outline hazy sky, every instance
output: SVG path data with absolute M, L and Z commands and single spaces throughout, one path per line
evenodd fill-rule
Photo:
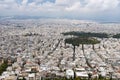
M 105 21 L 119 21 L 120 19 L 120 0 L 0 0 L 0 15 L 3 16 L 13 16 L 17 15 L 34 16 L 50 17 L 57 18 L 65 18 L 82 19 L 94 20 Z

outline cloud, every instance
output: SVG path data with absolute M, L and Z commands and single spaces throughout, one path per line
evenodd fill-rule
M 28 2 L 28 0 L 22 0 L 22 5 L 26 5 Z
M 73 16 L 79 17 L 88 16 L 86 17 L 98 16 L 98 17 L 102 15 L 104 16 L 105 15 L 110 14 L 108 15 L 113 15 L 113 13 L 107 13 L 110 12 L 115 12 L 119 13 L 120 11 L 119 12 L 120 6 L 120 0 L 0 0 L 0 15 L 25 15 L 42 16 L 48 16 L 63 17 L 67 17 L 65 16 L 72 17 L 70 16 L 75 17 Z
M 68 11 L 75 11 L 88 12 L 93 12 L 97 11 L 95 12 L 99 11 L 110 10 L 117 8 L 118 8 L 120 1 L 118 0 L 83 0 L 83 2 L 77 1 L 79 2 L 74 3 L 70 6 L 65 9 Z M 83 3 L 84 3 L 84 4 L 83 5 Z
M 85 6 L 87 7 L 95 10 L 104 10 L 117 8 L 120 2 L 119 0 L 87 0 L 85 1 L 89 3 Z

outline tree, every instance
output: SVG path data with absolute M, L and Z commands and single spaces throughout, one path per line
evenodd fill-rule
M 113 38 L 120 38 L 120 34 L 115 34 L 117 35 L 113 35 Z
M 92 38 L 91 42 L 92 46 L 92 49 L 95 50 L 95 49 L 94 45 L 99 43 L 101 42 L 96 39 Z
M 6 69 L 8 66 L 7 62 L 5 60 L 4 63 L 3 62 L 0 66 L 0 76 L 5 70 L 6 72 Z
M 81 37 L 93 37 L 104 38 L 108 38 L 110 36 L 106 33 L 97 33 L 85 32 L 74 31 L 62 33 L 64 36 L 71 35 Z

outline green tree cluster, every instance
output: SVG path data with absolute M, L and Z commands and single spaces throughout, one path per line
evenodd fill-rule
M 61 33 L 65 36 L 67 35 L 71 35 L 81 37 L 93 37 L 104 38 L 108 38 L 110 36 L 106 33 L 97 33 L 85 32 L 72 31 L 70 32 Z
M 0 67 L 0 76 L 5 70 L 6 72 L 6 69 L 8 66 L 7 62 L 5 62 L 1 64 Z
M 115 34 L 117 35 L 113 35 L 113 38 L 120 38 L 120 34 Z

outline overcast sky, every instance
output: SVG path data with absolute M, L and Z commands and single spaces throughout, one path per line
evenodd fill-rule
M 3 16 L 14 16 L 18 15 L 33 16 L 52 17 L 55 18 L 70 18 L 75 19 L 90 20 L 107 21 L 119 21 L 120 19 L 120 0 L 0 0 L 0 15 Z

